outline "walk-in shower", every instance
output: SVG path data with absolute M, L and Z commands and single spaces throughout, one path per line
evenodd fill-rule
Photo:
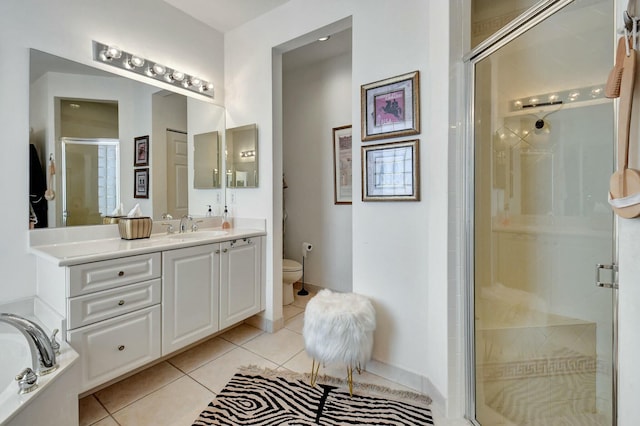
M 484 51 L 470 56 L 470 75 L 473 80 L 472 139 L 469 150 L 474 170 L 470 202 L 473 206 L 473 247 L 469 325 L 472 334 L 474 382 L 470 416 L 482 425 L 529 425 L 540 424 L 611 425 L 613 412 L 613 314 L 612 291 L 596 287 L 593 275 L 595 264 L 611 261 L 613 250 L 613 218 L 607 199 L 609 177 L 612 173 L 615 135 L 613 101 L 604 97 L 604 86 L 612 61 L 612 47 L 614 43 L 613 4 L 608 1 L 589 0 L 540 10 L 534 19 L 522 20 L 518 27 Z

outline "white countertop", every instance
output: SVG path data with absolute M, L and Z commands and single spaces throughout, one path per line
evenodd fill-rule
M 264 230 L 256 228 L 233 228 L 225 230 L 218 228 L 202 228 L 195 232 L 177 233 L 172 234 L 160 233 L 152 234 L 150 238 L 127 240 L 119 238 L 104 238 L 89 240 L 38 245 L 30 247 L 30 252 L 36 255 L 47 259 L 55 263 L 59 266 L 67 266 L 135 255 L 207 244 L 266 235 Z M 220 236 L 220 231 L 226 232 Z

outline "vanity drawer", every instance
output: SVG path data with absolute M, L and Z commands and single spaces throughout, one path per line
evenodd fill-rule
M 110 260 L 88 263 L 69 267 L 69 297 L 73 297 L 98 291 L 117 287 L 136 282 L 144 281 L 160 277 L 161 273 L 161 257 L 160 253 L 151 253 L 143 255 L 133 256 Z
M 73 329 L 91 324 L 120 315 L 160 303 L 161 299 L 161 279 L 154 280 L 138 283 L 68 299 L 68 313 L 69 329 Z
M 160 305 L 148 308 L 67 332 L 67 340 L 80 355 L 81 359 L 81 392 L 85 391 L 108 381 L 156 359 L 160 356 Z

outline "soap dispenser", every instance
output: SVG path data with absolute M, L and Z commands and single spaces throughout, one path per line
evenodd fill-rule
M 222 229 L 230 229 L 232 226 L 231 219 L 228 212 L 227 206 L 225 204 L 224 212 L 222 218 Z

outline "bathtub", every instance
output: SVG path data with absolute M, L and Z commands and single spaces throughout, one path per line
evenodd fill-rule
M 32 366 L 30 350 L 25 337 L 11 325 L 0 323 L 0 384 L 0 425 L 5 426 L 34 425 L 41 424 L 78 425 L 78 394 L 80 381 L 78 355 L 67 343 L 61 342 L 60 354 L 57 358 L 58 368 L 52 373 L 39 377 L 37 390 L 19 396 L 15 376 L 25 368 Z M 38 322 L 49 333 L 49 327 L 45 324 L 55 316 L 45 312 L 39 300 L 30 299 L 0 306 L 0 312 L 10 312 Z M 42 322 L 35 312 L 41 312 L 47 320 Z M 54 321 L 52 328 L 60 327 Z

